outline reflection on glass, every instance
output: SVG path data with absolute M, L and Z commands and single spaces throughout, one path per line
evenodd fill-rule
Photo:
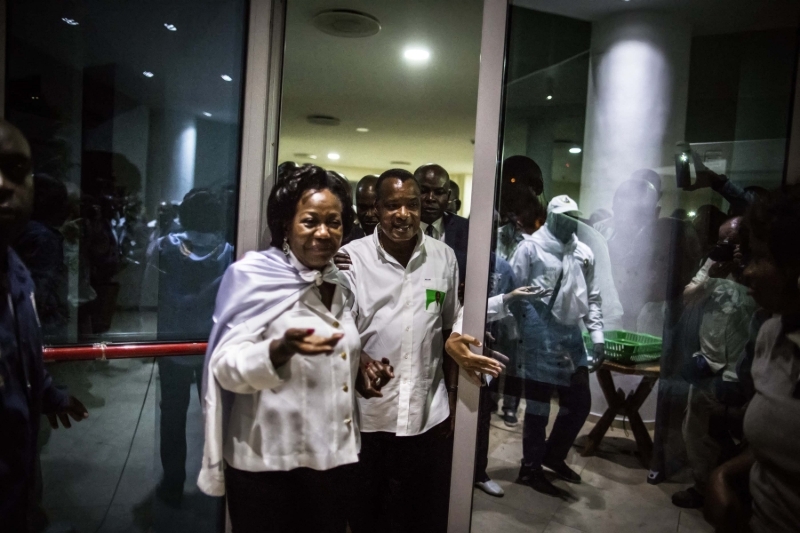
M 510 356 L 507 372 L 481 393 L 472 530 L 494 530 L 497 513 L 553 508 L 548 521 L 587 532 L 612 519 L 621 531 L 646 527 L 685 528 L 688 520 L 703 521 L 697 509 L 708 505 L 720 531 L 734 530 L 753 516 L 753 530 L 789 531 L 797 509 L 768 502 L 762 490 L 778 475 L 764 462 L 751 475 L 752 509 L 740 501 L 753 457 L 739 454 L 750 440 L 756 456 L 777 451 L 773 443 L 754 437 L 753 394 L 770 396 L 782 389 L 772 378 L 780 371 L 756 345 L 758 333 L 783 341 L 795 325 L 770 330 L 763 320 L 779 307 L 794 308 L 797 275 L 763 271 L 768 252 L 755 236 L 769 225 L 789 223 L 793 192 L 767 193 L 781 184 L 797 57 L 798 5 L 781 4 L 762 11 L 758 2 L 743 2 L 740 17 L 723 20 L 715 16 L 719 3 L 706 0 L 686 11 L 678 5 L 656 15 L 631 4 L 566 6 L 553 2 L 518 2 L 510 8 L 501 169 L 497 187 L 497 224 L 486 326 L 493 348 Z M 782 301 L 759 300 L 759 279 L 788 287 Z M 724 463 L 733 483 L 726 487 L 713 485 L 712 471 Z M 797 488 L 781 483 L 779 501 L 795 501 Z M 513 514 L 526 525 L 542 525 L 539 515 Z M 767 220 L 758 217 L 779 204 L 788 210 Z M 791 416 L 790 404 L 772 405 L 779 418 Z M 777 453 L 782 468 L 793 468 Z M 792 391 L 779 392 L 785 402 Z
M 5 118 L 20 128 L 31 144 L 35 185 L 33 216 L 15 245 L 32 274 L 45 345 L 207 340 L 219 279 L 234 258 L 241 99 L 247 2 L 236 0 L 188 4 L 184 2 L 7 2 Z M 207 499 L 194 487 L 202 448 L 202 416 L 197 391 L 202 357 L 174 357 L 143 360 L 60 363 L 49 366 L 56 381 L 86 403 L 91 417 L 68 433 L 43 430 L 40 441 L 43 488 L 39 502 L 56 530 L 134 530 L 217 531 L 220 502 Z

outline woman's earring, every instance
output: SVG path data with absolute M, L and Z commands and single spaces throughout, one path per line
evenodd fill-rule
M 290 252 L 290 246 L 289 246 L 287 238 L 285 237 L 283 242 L 282 249 L 283 253 L 287 256 L 289 256 Z

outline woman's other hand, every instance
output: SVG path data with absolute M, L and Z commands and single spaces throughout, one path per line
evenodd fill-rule
M 285 333 L 282 339 L 276 339 L 270 345 L 270 358 L 275 368 L 279 367 L 286 363 L 290 358 L 296 354 L 307 356 L 331 355 L 339 341 L 343 338 L 343 334 L 338 333 L 328 337 L 322 337 L 314 334 L 314 329 L 289 328 Z

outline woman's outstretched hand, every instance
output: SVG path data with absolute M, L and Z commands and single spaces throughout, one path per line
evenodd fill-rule
M 394 377 L 393 368 L 387 358 L 383 358 L 379 361 L 372 359 L 367 353 L 362 352 L 359 371 L 356 382 L 356 390 L 365 398 L 382 397 L 381 388 L 390 380 Z
M 328 337 L 322 337 L 314 334 L 314 329 L 289 328 L 285 333 L 282 339 L 276 339 L 270 345 L 270 358 L 275 368 L 279 367 L 286 363 L 290 358 L 296 354 L 307 356 L 331 355 L 339 341 L 343 338 L 343 334 L 338 333 Z

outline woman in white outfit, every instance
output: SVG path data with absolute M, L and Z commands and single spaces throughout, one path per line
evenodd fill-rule
M 358 461 L 359 441 L 356 389 L 365 397 L 380 396 L 380 386 L 393 376 L 391 367 L 362 356 L 358 331 L 349 310 L 353 297 L 331 260 L 353 224 L 354 215 L 344 184 L 334 174 L 311 165 L 299 168 L 278 182 L 269 197 L 267 217 L 272 239 L 269 250 L 249 253 L 228 269 L 220 287 L 206 359 L 205 384 L 206 442 L 198 486 L 209 495 L 226 495 L 234 533 L 307 531 L 345 533 L 351 466 Z

